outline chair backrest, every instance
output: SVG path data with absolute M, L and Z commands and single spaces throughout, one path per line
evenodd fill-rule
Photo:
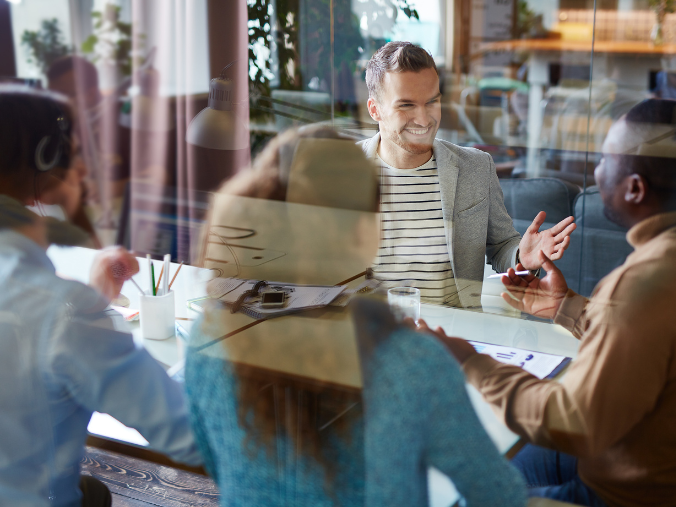
M 590 186 L 583 192 L 577 195 L 573 203 L 574 215 L 579 222 L 583 219 L 583 208 L 584 210 L 584 226 L 592 228 L 618 232 L 622 233 L 623 238 L 627 231 L 627 228 L 622 227 L 612 222 L 605 216 L 603 203 L 601 197 L 600 192 L 597 186 Z
M 555 224 L 567 217 L 572 215 L 573 203 L 580 190 L 576 185 L 554 178 L 528 178 L 524 179 L 501 179 L 500 183 L 503 191 L 505 206 L 518 232 L 523 234 L 538 213 L 543 210 L 547 213 L 546 224 Z
M 582 246 L 578 250 L 582 266 L 580 284 L 580 292 L 584 295 L 590 295 L 599 281 L 613 270 L 623 264 L 626 258 L 633 250 L 626 239 L 627 229 L 616 224 L 607 219 L 604 213 L 600 192 L 597 187 L 590 187 L 577 197 L 574 204 L 574 212 L 580 231 L 572 240 L 569 250 L 575 246 L 582 235 Z
M 571 236 L 570 245 L 562 259 L 555 263 L 563 273 L 570 288 L 587 297 L 591 295 L 594 288 L 603 277 L 622 264 L 626 258 L 633 250 L 626 240 L 627 229 L 613 223 L 605 217 L 601 196 L 597 187 L 592 186 L 576 196 L 573 205 L 574 216 L 578 227 Z

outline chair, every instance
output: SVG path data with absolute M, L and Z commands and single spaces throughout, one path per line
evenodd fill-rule
M 580 193 L 580 188 L 572 183 L 555 178 L 538 178 L 516 179 L 499 179 L 503 191 L 505 206 L 513 221 L 513 226 L 523 236 L 537 214 L 541 211 L 547 212 L 546 222 L 541 226 L 541 230 L 548 229 L 567 217 L 573 215 L 574 205 Z M 574 238 L 571 236 L 571 244 L 562 258 L 554 263 L 563 271 L 570 286 L 576 290 L 579 285 L 579 242 L 574 247 Z
M 577 186 L 565 181 L 554 178 L 529 178 L 525 179 L 499 179 L 504 196 L 504 202 L 508 213 L 512 219 L 516 230 L 523 235 L 537 214 L 541 211 L 547 212 L 546 223 L 541 227 L 545 229 L 554 225 L 572 214 L 574 201 L 581 189 Z
M 600 280 L 614 269 L 623 264 L 626 258 L 633 250 L 626 240 L 627 229 L 619 226 L 606 218 L 603 209 L 603 205 L 598 187 L 592 186 L 576 196 L 573 208 L 578 228 L 571 236 L 571 243 L 564 257 L 555 264 L 562 270 L 570 288 L 585 296 L 590 296 L 594 288 Z
M 589 187 L 583 192 L 575 185 L 565 181 L 553 178 L 533 178 L 529 179 L 501 179 L 500 183 L 503 190 L 506 209 L 512 218 L 515 229 L 523 235 L 537 213 L 542 210 L 547 211 L 547 220 L 540 229 L 549 228 L 568 216 L 573 215 L 578 227 L 571 235 L 571 242 L 563 257 L 554 263 L 563 273 L 570 288 L 585 296 L 590 296 L 597 283 L 612 270 L 621 265 L 633 249 L 626 241 L 626 229 L 614 224 L 605 217 L 600 193 L 596 186 Z

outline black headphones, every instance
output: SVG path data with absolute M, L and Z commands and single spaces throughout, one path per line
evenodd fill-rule
M 54 119 L 51 129 L 52 133 L 43 137 L 38 143 L 35 152 L 34 161 L 37 172 L 46 172 L 58 166 L 67 167 L 70 165 L 70 124 L 66 113 L 57 103 L 52 103 Z

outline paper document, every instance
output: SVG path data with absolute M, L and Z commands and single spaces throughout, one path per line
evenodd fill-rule
M 138 320 L 139 316 L 139 310 L 131 309 L 113 305 L 110 305 L 110 309 L 111 309 L 122 315 L 126 321 L 130 322 L 131 321 Z
M 97 412 L 93 412 L 92 416 L 88 425 L 88 432 L 92 434 L 106 438 L 110 438 L 124 442 L 141 446 L 148 446 L 149 442 L 136 430 L 126 426 L 111 416 L 107 414 Z
M 242 285 L 246 280 L 235 278 L 216 278 L 209 281 L 207 285 L 207 294 L 212 298 L 217 299 L 222 297 L 228 293 Z
M 260 298 L 252 298 L 244 306 L 260 315 L 258 318 L 262 318 L 262 316 L 289 313 L 300 310 L 316 308 L 326 306 L 345 290 L 346 286 L 324 287 L 326 286 L 297 286 L 294 291 L 287 293 L 287 300 L 284 308 L 262 308 L 259 303 Z
M 571 361 L 571 358 L 563 356 L 543 353 L 512 347 L 509 347 L 473 341 L 468 341 L 479 353 L 486 354 L 503 363 L 519 366 L 533 375 L 541 379 L 552 377 L 559 373 L 563 367 Z
M 286 300 L 283 307 L 275 308 L 263 308 L 260 304 L 260 295 L 247 298 L 240 311 L 258 319 L 279 316 L 294 312 L 327 306 L 345 290 L 348 286 L 323 286 L 301 285 L 270 281 L 263 287 L 262 291 L 278 291 L 286 293 Z M 214 290 L 214 294 L 227 289 L 227 292 L 216 298 L 230 305 L 235 303 L 241 295 L 250 290 L 256 285 L 257 280 L 223 279 L 224 283 Z

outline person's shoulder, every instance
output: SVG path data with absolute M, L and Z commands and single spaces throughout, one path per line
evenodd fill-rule
M 356 142 L 357 147 L 358 145 L 366 154 L 369 150 L 369 148 L 374 140 L 376 139 L 377 135 L 377 134 L 373 136 Z
M 651 254 L 643 258 L 635 258 L 636 252 L 629 256 L 625 264 L 609 274 L 605 279 L 601 281 L 590 301 L 590 311 L 598 312 L 602 311 L 607 313 L 609 319 L 616 323 L 624 322 L 631 326 L 634 322 L 659 321 L 664 322 L 665 316 L 671 315 L 673 303 L 676 299 L 676 266 L 670 258 Z
M 651 256 L 651 257 L 634 262 L 621 269 L 613 290 L 614 296 L 619 300 L 625 300 L 634 303 L 648 303 L 652 301 L 663 300 L 676 301 L 676 265 L 673 261 L 673 257 Z
M 483 151 L 475 148 L 460 146 L 442 139 L 436 138 L 435 141 L 435 149 L 439 150 L 442 149 L 446 149 L 456 157 L 461 161 L 459 162 L 490 165 L 490 155 Z M 438 160 L 440 154 L 436 153 L 437 158 Z

